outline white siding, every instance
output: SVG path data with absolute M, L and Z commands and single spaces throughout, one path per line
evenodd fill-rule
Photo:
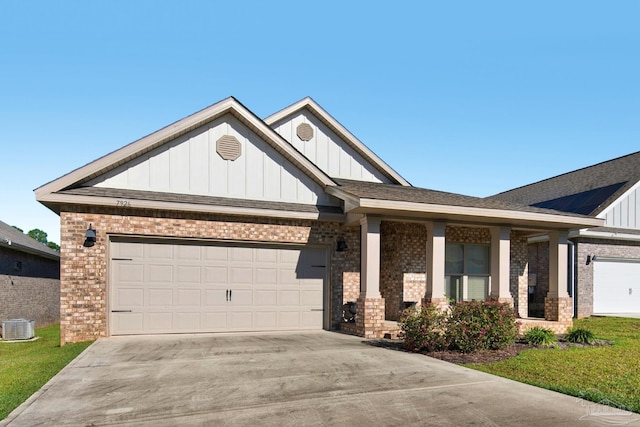
M 640 186 L 636 185 L 613 205 L 612 207 L 605 211 L 605 225 L 609 227 L 613 227 L 633 229 L 640 229 Z
M 338 202 L 326 195 L 321 187 L 281 155 L 275 149 L 232 116 L 226 115 L 205 126 L 197 129 L 148 153 L 143 156 L 91 181 L 90 185 L 101 187 L 235 198 L 308 204 L 337 205 Z M 216 151 L 216 141 L 224 135 L 231 135 L 237 138 L 241 145 L 241 156 L 233 161 L 222 159 Z
M 332 177 L 365 181 L 390 183 L 391 181 L 360 155 L 354 149 L 314 116 L 307 111 L 302 111 L 281 121 L 275 124 L 274 129 L 284 138 L 328 175 Z M 308 141 L 301 141 L 296 134 L 296 127 L 302 123 L 308 123 L 313 129 L 313 137 Z

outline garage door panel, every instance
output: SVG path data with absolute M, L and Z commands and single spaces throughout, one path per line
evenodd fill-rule
M 202 289 L 178 289 L 175 291 L 176 295 L 176 307 L 180 307 L 191 306 L 199 307 L 203 301 L 202 296 Z
M 111 306 L 113 310 L 131 310 L 131 313 L 111 313 L 111 334 L 166 333 L 308 329 L 321 329 L 323 324 L 324 277 L 326 253 L 324 249 L 285 247 L 275 247 L 158 243 L 145 241 L 135 242 L 116 242 L 111 245 L 112 262 L 110 284 Z M 313 267 L 309 262 L 318 262 Z M 115 259 L 117 255 L 125 259 Z
M 187 331 L 193 331 L 201 329 L 201 312 L 191 312 L 183 313 L 179 312 L 175 314 L 175 318 L 176 328 L 180 330 Z
M 173 265 L 149 264 L 151 265 L 147 265 L 145 277 L 145 282 L 158 282 L 171 283 L 174 281 L 173 270 Z
M 162 306 L 163 307 L 169 307 L 173 305 L 173 288 L 151 288 L 147 290 L 147 294 L 145 299 L 149 306 L 154 307 Z
M 177 266 L 176 269 L 176 281 L 180 283 L 201 283 L 201 266 Z
M 148 260 L 173 260 L 174 256 L 174 245 L 150 244 L 144 244 L 144 257 Z
M 225 285 L 229 282 L 228 277 L 228 268 L 225 266 L 203 266 L 204 274 L 204 283 L 221 284 L 225 284 Z
M 150 332 L 171 331 L 173 328 L 173 313 L 169 312 L 148 312 L 145 316 L 144 329 Z
M 258 306 L 276 306 L 278 302 L 277 299 L 277 290 L 259 289 L 254 290 L 255 297 L 254 295 L 255 305 Z
M 594 305 L 593 309 L 595 313 L 636 313 L 640 312 L 640 263 L 636 262 L 612 261 L 594 261 L 593 295 Z
M 118 288 L 115 293 L 113 301 L 114 301 L 114 309 L 127 308 L 136 308 L 143 307 L 144 303 L 144 289 L 138 288 Z

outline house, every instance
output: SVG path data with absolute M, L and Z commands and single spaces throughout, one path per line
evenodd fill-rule
M 498 200 L 557 210 L 563 212 L 581 214 L 603 220 L 605 225 L 579 228 L 570 232 L 569 237 L 571 252 L 570 286 L 574 291 L 575 312 L 577 317 L 585 317 L 593 314 L 640 313 L 640 151 L 492 196 L 491 200 Z M 544 265 L 548 250 L 545 236 L 530 239 L 530 271 L 538 269 L 542 272 L 536 279 L 539 294 L 543 293 L 547 286 L 546 271 Z M 542 268 L 536 267 L 541 262 Z
M 521 311 L 527 304 L 527 238 L 533 235 L 550 235 L 549 286 L 544 315 L 550 326 L 561 331 L 571 324 L 571 299 L 566 291 L 568 234 L 572 229 L 602 226 L 605 221 L 588 216 L 413 187 L 312 99 L 306 98 L 262 120 L 232 96 L 77 169 L 35 190 L 37 200 L 61 216 L 61 343 L 114 335 L 314 329 L 343 330 L 365 337 L 381 337 L 396 330 L 400 309 L 429 302 L 446 307 L 450 299 L 493 299 L 509 303 Z M 349 304 L 358 307 L 354 322 L 344 313 Z
M 58 323 L 60 318 L 60 254 L 4 222 L 0 221 L 0 324 L 4 321 L 12 319 L 23 318 L 35 321 L 35 327 L 43 327 Z

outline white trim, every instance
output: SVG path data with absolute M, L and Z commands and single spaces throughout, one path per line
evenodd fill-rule
M 634 263 L 640 263 L 640 258 L 635 258 L 611 257 L 594 255 L 591 259 L 593 263 L 594 262 L 613 262 Z
M 605 209 L 595 217 L 598 218 L 606 219 L 606 215 L 612 210 L 625 198 L 629 196 L 629 194 L 639 188 L 640 188 L 640 181 L 639 181 L 626 191 L 614 201 L 608 205 Z
M 570 238 L 577 237 L 588 237 L 601 239 L 620 240 L 636 241 L 640 241 L 640 234 L 630 234 L 622 232 L 609 232 L 590 230 L 586 229 L 582 229 L 575 233 L 571 233 Z
M 128 198 L 127 200 L 132 202 L 130 209 L 142 209 L 165 210 L 210 213 L 249 216 L 261 216 L 279 218 L 316 220 L 331 220 L 341 222 L 345 220 L 345 215 L 341 214 L 305 212 L 286 210 L 210 205 L 191 203 L 165 202 L 161 201 L 140 200 Z M 46 204 L 46 202 L 52 203 L 109 206 L 116 207 L 118 199 L 109 197 L 56 194 L 51 194 L 46 196 L 41 197 L 39 201 Z M 121 214 L 126 215 L 128 207 L 123 207 Z
M 493 219 L 497 221 L 504 220 L 509 220 L 517 222 L 540 222 L 558 225 L 575 227 L 582 226 L 602 226 L 604 222 L 600 219 L 588 218 L 579 218 L 575 217 L 533 212 L 519 211 L 458 206 L 398 201 L 393 201 L 373 199 L 360 199 L 360 204 L 358 210 L 366 209 L 402 211 L 417 213 L 432 214 L 445 214 L 459 216 L 463 216 L 480 217 L 486 219 Z
M 318 117 L 334 131 L 355 150 L 369 161 L 378 169 L 397 183 L 404 186 L 410 186 L 412 185 L 381 159 L 363 143 L 310 97 L 307 97 L 275 113 L 264 119 L 265 123 L 272 127 L 278 122 L 299 111 L 305 108 Z

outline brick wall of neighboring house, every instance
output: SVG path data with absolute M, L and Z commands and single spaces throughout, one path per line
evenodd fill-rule
M 593 261 L 588 266 L 586 263 L 587 256 L 597 256 L 623 258 L 640 258 L 640 242 L 637 243 L 626 241 L 587 239 L 577 239 L 577 258 L 576 256 L 578 286 L 577 297 L 577 318 L 587 317 L 593 314 Z
M 48 326 L 59 323 L 60 317 L 60 279 L 5 275 L 0 275 L 0 323 L 6 320 L 15 319 L 25 319 L 34 320 L 36 328 Z
M 60 261 L 42 257 L 5 247 L 0 247 L 0 322 L 11 319 L 24 318 L 35 321 L 36 328 L 47 326 L 58 323 L 60 319 L 59 313 L 60 301 Z
M 42 257 L 29 253 L 11 249 L 11 248 L 2 246 L 0 249 L 0 274 L 4 274 L 13 276 L 36 277 L 56 279 L 60 279 L 60 264 L 59 260 Z
M 528 245 L 529 271 L 530 284 L 536 283 L 532 288 L 533 293 L 529 293 L 528 312 L 528 317 L 544 318 L 545 301 L 549 288 L 549 242 L 539 242 Z
M 61 213 L 61 327 L 61 344 L 95 339 L 107 335 L 107 290 L 108 284 L 107 255 L 108 234 L 231 240 L 235 241 L 310 244 L 326 245 L 330 255 L 331 317 L 332 329 L 337 329 L 342 318 L 343 298 L 343 280 L 348 277 L 351 287 L 357 274 L 359 284 L 360 252 L 360 232 L 358 227 L 346 228 L 337 223 L 302 220 L 286 220 L 185 213 L 179 212 L 132 210 L 124 211 L 114 208 L 87 207 L 83 209 L 66 206 Z M 90 223 L 97 230 L 97 243 L 91 248 L 83 247 L 85 232 Z M 344 237 L 349 249 L 343 252 L 336 252 L 336 242 L 339 237 Z

